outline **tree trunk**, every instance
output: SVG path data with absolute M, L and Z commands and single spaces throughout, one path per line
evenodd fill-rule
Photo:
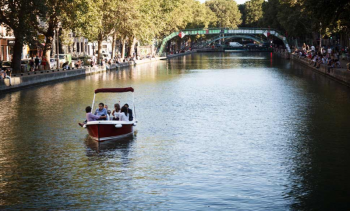
M 122 52 L 121 55 L 122 53 L 121 58 L 123 60 L 125 56 L 125 52 L 126 38 L 122 38 Z
M 15 43 L 13 49 L 12 69 L 12 72 L 15 73 L 21 73 L 21 56 L 23 48 L 23 36 L 18 34 L 15 34 Z
M 181 44 L 182 40 L 180 39 L 178 39 L 177 44 L 177 50 L 179 54 L 181 49 Z
M 100 33 L 98 37 L 98 59 L 97 63 L 99 64 L 101 63 L 102 55 L 102 34 Z
M 130 40 L 129 38 L 130 42 L 128 54 L 129 57 L 132 57 L 133 55 L 136 42 L 137 41 L 135 37 L 132 37 Z
M 98 62 L 100 65 L 102 58 L 102 40 L 98 40 Z
M 115 55 L 115 51 L 116 37 L 116 32 L 113 33 L 112 48 L 112 59 L 114 59 Z
M 52 32 L 52 35 L 50 35 L 46 36 L 46 40 L 44 49 L 43 53 L 47 61 L 46 67 L 43 67 L 44 69 L 45 70 L 47 66 L 49 70 L 50 68 L 50 55 L 52 50 L 53 44 L 53 40 L 54 42 L 53 36 L 54 32 Z

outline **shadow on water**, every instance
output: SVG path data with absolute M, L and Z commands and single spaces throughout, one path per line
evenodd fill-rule
M 128 150 L 132 145 L 136 139 L 136 136 L 133 134 L 130 135 L 125 137 L 112 140 L 101 142 L 94 141 L 88 134 L 84 140 L 86 147 L 86 154 L 88 157 L 97 156 L 104 156 L 109 155 L 113 152 L 117 150 Z

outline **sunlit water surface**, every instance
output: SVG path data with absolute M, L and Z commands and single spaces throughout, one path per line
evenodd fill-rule
M 15 92 L 0 95 L 0 209 L 69 210 L 286 210 L 350 210 L 350 132 L 350 90 L 346 87 L 295 64 L 267 53 L 252 53 L 210 54 L 191 55 L 162 62 L 136 66 L 135 68 L 109 72 L 30 88 Z M 77 122 L 84 120 L 84 107 L 91 104 L 94 90 L 101 87 L 122 87 L 131 86 L 135 88 L 136 115 L 139 121 L 133 138 L 107 142 L 100 145 L 88 138 L 86 130 L 79 127 Z M 97 95 L 97 102 L 105 102 L 110 106 L 122 99 L 115 95 Z

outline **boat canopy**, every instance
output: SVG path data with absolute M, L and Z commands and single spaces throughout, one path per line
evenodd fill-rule
M 127 87 L 125 88 L 103 88 L 97 89 L 95 90 L 95 94 L 100 93 L 114 93 L 129 92 L 134 92 L 134 89 L 131 87 Z

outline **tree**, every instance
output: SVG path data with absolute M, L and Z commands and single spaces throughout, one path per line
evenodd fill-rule
M 217 18 L 214 12 L 211 11 L 211 9 L 198 1 L 193 0 L 187 3 L 192 5 L 187 5 L 191 8 L 192 8 L 190 20 L 186 27 L 187 28 L 208 28 L 209 25 L 213 25 L 217 22 Z
M 263 15 L 261 19 L 261 25 L 264 27 L 271 27 L 271 28 L 279 30 L 284 31 L 284 29 L 277 18 L 278 12 L 279 14 L 280 1 L 278 0 L 270 0 L 268 1 L 263 3 L 262 6 Z
M 36 39 L 37 35 L 33 29 L 31 21 L 36 19 L 36 16 L 34 12 L 38 8 L 42 7 L 42 0 L 15 0 L 9 1 L 5 0 L 1 0 L 0 3 L 1 10 L 0 15 L 0 22 L 5 25 L 12 29 L 15 37 L 15 43 L 13 49 L 12 67 L 14 73 L 20 73 L 21 69 L 21 56 L 24 43 L 32 42 Z
M 239 5 L 238 6 L 239 10 L 241 14 L 241 18 L 242 22 L 241 22 L 240 26 L 245 27 L 246 25 L 246 4 L 241 4 Z
M 235 28 L 242 22 L 241 19 L 241 14 L 235 1 L 231 0 L 210 0 L 205 2 L 205 5 L 209 7 L 210 8 L 212 12 L 214 12 L 218 20 L 216 26 L 223 27 Z
M 262 5 L 264 2 L 264 0 L 250 0 L 245 3 L 245 13 L 246 15 L 245 24 L 249 26 L 257 26 L 258 22 L 262 17 L 263 16 Z
M 33 25 L 37 32 L 44 35 L 46 39 L 44 49 L 44 54 L 47 60 L 48 64 L 50 68 L 50 57 L 54 40 L 53 40 L 55 32 L 58 28 L 60 23 L 63 28 L 69 26 L 69 22 L 73 20 L 77 11 L 76 3 L 72 0 L 43 0 L 43 6 L 37 9 L 37 13 L 36 14 L 38 18 L 34 21 L 33 20 Z
M 102 40 L 107 39 L 110 34 L 113 33 L 114 28 L 117 21 L 116 17 L 117 7 L 121 1 L 113 0 L 94 0 L 96 1 L 88 0 L 81 0 L 82 2 L 78 5 L 84 8 L 84 12 L 78 14 L 74 24 L 73 25 L 75 31 L 78 34 L 87 38 L 91 41 L 97 40 L 98 44 L 98 61 L 102 60 Z
M 279 22 L 284 29 L 289 35 L 297 37 L 304 37 L 309 36 L 312 34 L 312 30 L 313 22 L 315 21 L 309 13 L 303 6 L 300 2 L 296 2 L 293 0 L 281 0 L 280 3 L 279 10 L 277 16 L 277 18 Z
M 310 0 L 301 0 L 300 3 L 305 9 L 305 10 L 309 12 L 312 17 L 319 23 L 322 22 L 323 27 L 332 27 L 330 26 L 336 27 L 337 24 L 335 24 L 341 17 L 342 16 L 347 14 L 347 17 L 349 17 L 349 13 L 350 3 L 348 0 L 330 0 L 326 1 Z

